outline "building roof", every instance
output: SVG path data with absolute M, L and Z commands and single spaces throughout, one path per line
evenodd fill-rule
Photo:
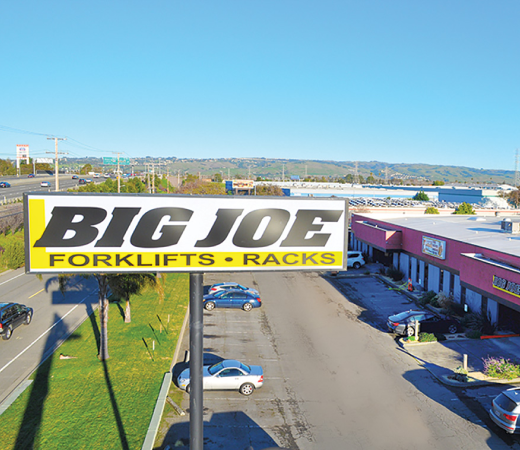
M 442 238 L 464 242 L 480 247 L 515 256 L 520 257 L 520 233 L 509 233 L 502 230 L 501 226 L 504 219 L 514 222 L 520 222 L 519 216 L 501 216 L 453 215 L 448 216 L 438 215 L 422 215 L 418 216 L 408 215 L 402 215 L 398 216 L 389 214 L 366 213 L 360 213 L 356 215 L 357 221 L 361 217 L 383 221 L 388 224 L 419 231 L 424 233 Z

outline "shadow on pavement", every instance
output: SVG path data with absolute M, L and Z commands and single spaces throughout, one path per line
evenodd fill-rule
M 213 414 L 205 410 L 204 415 L 204 436 L 203 441 L 205 450 L 247 450 L 252 447 L 255 450 L 260 450 L 268 448 L 279 448 L 274 440 L 259 426 L 244 413 L 240 411 Z M 155 448 L 156 450 L 163 449 L 168 445 L 172 448 L 179 449 L 189 449 L 189 444 L 190 428 L 189 419 L 184 419 L 184 421 L 172 425 L 169 429 L 165 437 L 161 446 Z
M 475 395 L 468 395 L 465 389 L 445 387 L 458 397 L 456 402 L 451 395 L 439 395 L 439 384 L 425 378 L 423 369 L 414 369 L 404 373 L 403 377 L 415 387 L 419 391 L 423 394 L 452 412 L 469 421 L 474 418 L 467 417 L 469 411 L 476 415 L 479 422 L 475 425 L 482 426 L 492 432 L 491 437 L 487 439 L 487 444 L 490 449 L 504 449 L 504 442 L 508 447 L 520 444 L 520 436 L 509 435 L 495 425 L 489 417 L 488 410 L 491 405 L 492 398 L 491 397 L 482 403 L 482 399 Z M 428 362 L 429 370 L 443 370 L 445 369 Z M 512 386 L 507 385 L 503 385 L 504 390 Z

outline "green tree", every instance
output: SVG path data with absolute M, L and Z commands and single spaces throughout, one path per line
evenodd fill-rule
M 206 182 L 196 178 L 184 183 L 179 189 L 178 192 L 182 194 L 205 195 L 226 195 L 225 186 L 223 183 Z
M 444 181 L 440 180 L 437 180 L 433 181 L 432 185 L 435 186 L 441 186 L 445 185 Z
M 130 273 L 126 274 L 108 275 L 108 284 L 113 294 L 118 297 L 125 300 L 126 303 L 124 319 L 125 323 L 130 323 L 131 319 L 130 296 L 135 295 L 140 295 L 143 289 L 148 286 L 155 287 L 157 286 L 157 280 L 154 274 L 141 273 L 133 274 Z
M 472 215 L 476 214 L 471 204 L 464 202 L 457 207 L 453 214 L 466 215 Z
M 80 174 L 84 174 L 85 175 L 92 171 L 92 165 L 90 164 L 85 164 L 80 170 Z
M 427 194 L 423 191 L 420 191 L 416 193 L 416 194 L 413 198 L 413 200 L 422 201 L 429 201 L 429 198 Z
M 258 185 L 256 188 L 256 195 L 265 196 L 284 196 L 282 189 L 280 186 L 272 185 Z
M 439 212 L 437 208 L 431 206 L 427 208 L 426 207 L 425 214 L 439 214 Z
M 222 183 L 223 179 L 222 178 L 222 174 L 220 173 L 215 173 L 212 178 L 213 181 L 215 182 Z

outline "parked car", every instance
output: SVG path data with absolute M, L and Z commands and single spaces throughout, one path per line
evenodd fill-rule
M 42 181 L 40 184 L 41 187 L 51 187 L 51 183 L 48 181 Z
M 79 178 L 78 175 L 74 174 L 73 176 L 72 174 L 72 179 L 78 179 Z
M 449 316 L 439 315 L 429 312 L 418 310 L 410 310 L 388 317 L 387 324 L 389 331 L 402 336 L 411 336 L 415 334 L 415 322 L 419 321 L 419 332 L 438 333 L 456 333 L 462 328 L 459 322 Z
M 263 370 L 261 366 L 251 365 L 249 366 L 236 360 L 224 360 L 211 366 L 203 366 L 203 390 L 237 390 L 244 395 L 251 395 L 255 389 L 260 388 L 263 384 Z M 188 394 L 190 391 L 190 369 L 188 368 L 181 372 L 177 379 L 177 384 L 180 389 L 185 390 Z
M 361 266 L 365 265 L 365 261 L 361 252 L 355 251 L 348 251 L 347 254 L 347 267 L 352 267 L 358 270 Z
M 244 286 L 235 282 L 224 282 L 220 283 L 217 283 L 212 285 L 207 293 L 211 294 L 215 293 L 221 290 L 227 290 L 234 289 L 248 291 L 254 294 L 259 295 L 259 293 L 257 290 L 247 287 Z
M 10 183 L 3 181 L 1 182 L 0 183 L 0 188 L 9 188 L 11 187 Z
M 25 325 L 29 325 L 32 319 L 33 313 L 33 309 L 24 305 L 16 303 L 0 303 L 0 334 L 4 340 L 9 340 L 11 337 L 14 329 L 23 324 Z
M 520 388 L 511 388 L 504 391 L 495 398 L 492 402 L 492 406 L 489 412 L 490 417 L 493 421 L 497 425 L 508 433 L 512 434 L 516 434 L 520 433 L 520 425 L 518 422 L 518 417 L 520 414 Z
M 31 174 L 28 175 L 28 178 L 34 178 L 35 176 L 35 175 L 31 173 Z
M 240 308 L 245 311 L 249 311 L 253 309 L 261 306 L 261 300 L 258 294 L 242 290 L 232 289 L 234 290 L 220 290 L 213 294 L 208 294 L 203 297 L 204 307 L 206 310 L 210 311 L 216 308 Z

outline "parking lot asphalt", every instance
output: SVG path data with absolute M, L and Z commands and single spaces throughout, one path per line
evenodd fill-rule
M 484 360 L 490 357 L 508 360 L 515 363 L 520 363 L 520 337 L 503 337 L 499 335 L 484 339 L 469 339 L 462 332 L 454 335 L 446 335 L 447 340 L 428 343 L 407 342 L 406 339 L 398 339 L 399 345 L 421 365 L 434 375 L 441 382 L 448 385 L 458 387 L 478 386 L 492 384 L 520 384 L 520 378 L 511 380 L 492 378 L 484 375 Z M 419 291 L 410 292 L 400 291 L 402 295 L 393 303 L 381 305 L 381 313 L 386 316 L 401 311 L 418 308 L 423 309 L 419 306 L 418 299 L 423 292 Z M 340 279 L 358 278 L 362 277 L 377 278 L 387 284 L 389 289 L 399 290 L 400 286 L 379 275 L 381 264 L 368 264 L 360 269 L 346 272 L 340 272 L 333 278 Z M 463 382 L 452 379 L 455 369 L 464 366 L 464 355 L 467 355 L 467 362 L 468 380 Z M 370 303 L 370 283 L 366 283 L 366 289 L 363 294 Z

